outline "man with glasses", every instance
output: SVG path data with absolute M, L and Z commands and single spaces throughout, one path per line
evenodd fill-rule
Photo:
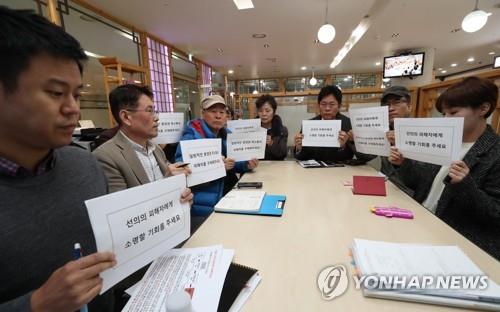
M 169 164 L 164 153 L 160 147 L 151 141 L 158 133 L 158 113 L 155 109 L 153 101 L 153 94 L 148 87 L 129 84 L 118 86 L 110 92 L 109 99 L 112 114 L 119 126 L 119 130 L 115 136 L 95 150 L 94 153 L 104 171 L 108 181 L 109 191 L 114 192 L 156 181 L 173 174 L 189 174 L 190 170 L 186 167 L 179 168 L 177 164 Z M 182 194 L 181 201 L 188 201 L 192 199 L 192 194 L 188 188 Z
M 295 158 L 299 160 L 305 160 L 314 159 L 320 161 L 342 161 L 351 160 L 355 153 L 354 145 L 347 145 L 348 139 L 348 131 L 352 130 L 350 119 L 339 112 L 342 102 L 342 92 L 337 86 L 332 85 L 321 88 L 317 100 L 320 114 L 310 120 L 341 120 L 341 131 L 339 131 L 338 139 L 340 147 L 302 147 L 302 141 L 304 137 L 302 131 L 295 136 Z
M 259 162 L 256 158 L 249 161 L 240 161 L 236 163 L 234 159 L 228 158 L 224 158 L 224 162 L 226 171 L 226 177 L 198 185 L 192 187 L 194 198 L 191 214 L 192 232 L 194 232 L 213 211 L 215 205 L 225 193 L 229 191 L 238 180 L 236 173 L 244 173 L 257 167 Z M 202 100 L 202 118 L 191 120 L 184 130 L 181 140 L 192 140 L 210 138 L 221 138 L 222 142 L 222 153 L 224 157 L 227 156 L 226 140 L 228 131 L 225 127 L 228 117 L 227 106 L 224 99 L 218 95 L 210 95 Z M 182 160 L 182 151 L 179 144 L 176 154 L 176 160 Z

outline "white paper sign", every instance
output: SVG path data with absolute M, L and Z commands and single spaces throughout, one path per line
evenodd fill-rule
M 390 156 L 390 144 L 386 137 L 386 133 L 389 129 L 388 106 L 378 106 L 380 107 L 358 108 L 349 110 L 349 114 L 351 122 L 356 150 L 362 153 L 374 155 L 386 156 Z
M 192 186 L 211 181 L 226 176 L 226 172 L 222 158 L 221 150 L 222 146 L 222 142 L 220 138 L 216 139 L 205 139 L 180 141 L 183 161 L 190 164 L 189 167 L 192 172 L 187 178 L 187 185 Z
M 261 130 L 257 132 L 241 133 L 228 133 L 227 138 L 227 157 L 235 160 L 236 161 L 247 161 L 253 158 L 260 159 L 265 159 L 265 154 L 267 131 Z
M 388 131 L 389 129 L 388 106 L 380 106 L 376 107 L 359 108 L 349 109 L 349 117 L 351 121 L 353 132 L 357 131 L 370 130 L 377 130 Z
M 369 131 L 365 130 L 361 131 L 359 130 L 353 133 L 355 145 L 358 152 L 373 155 L 377 155 L 389 157 L 390 153 L 390 144 L 386 137 L 386 131 L 378 130 L 373 130 Z
M 339 132 L 341 129 L 341 120 L 302 120 L 302 130 L 304 137 L 302 142 L 302 146 L 330 147 L 340 147 L 338 139 Z
M 261 120 L 259 119 L 242 119 L 240 120 L 228 120 L 227 123 L 227 129 L 228 129 L 233 133 L 242 133 L 260 131 L 261 127 Z
M 158 137 L 154 138 L 154 142 L 158 144 L 166 144 L 179 142 L 181 137 L 184 125 L 184 113 L 159 113 L 158 130 Z
M 449 165 L 452 161 L 459 160 L 462 141 L 464 117 L 458 118 L 396 118 L 394 123 L 396 143 L 396 146 L 405 158 L 441 165 Z
M 190 233 L 190 203 L 180 203 L 181 192 L 186 188 L 186 178 L 183 174 L 171 177 L 93 199 L 85 201 L 95 238 L 98 252 L 111 251 L 116 255 L 117 265 L 99 274 L 103 280 L 101 294 L 120 281 L 145 265 L 158 257 L 167 250 L 176 246 L 189 237 Z

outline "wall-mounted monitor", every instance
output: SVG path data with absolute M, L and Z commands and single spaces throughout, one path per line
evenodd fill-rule
M 384 57 L 384 69 L 383 78 L 390 78 L 410 76 L 418 76 L 423 74 L 424 56 L 424 52 L 419 53 L 415 53 L 396 56 L 392 56 Z
M 496 56 L 494 59 L 493 68 L 500 68 L 500 56 Z

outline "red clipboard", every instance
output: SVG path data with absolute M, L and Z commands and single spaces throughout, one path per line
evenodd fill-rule
M 374 176 L 353 176 L 353 193 L 359 195 L 367 195 L 386 196 L 386 192 L 385 181 L 384 177 Z

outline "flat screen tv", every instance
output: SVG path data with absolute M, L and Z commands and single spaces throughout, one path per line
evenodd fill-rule
M 494 59 L 493 68 L 500 68 L 500 56 L 496 56 Z
M 424 52 L 416 53 L 396 56 L 392 56 L 384 57 L 384 69 L 383 78 L 390 78 L 410 76 L 418 76 L 423 74 L 424 56 Z

